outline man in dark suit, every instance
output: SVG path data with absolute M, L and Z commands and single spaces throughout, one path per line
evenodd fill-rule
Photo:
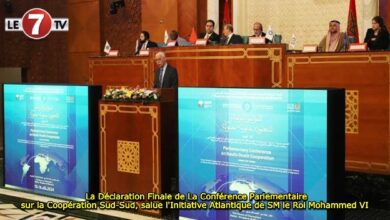
M 212 20 L 207 20 L 205 26 L 205 33 L 202 33 L 198 35 L 198 38 L 202 39 L 206 39 L 208 43 L 208 44 L 212 42 L 219 43 L 220 41 L 220 36 L 216 33 L 214 32 L 215 22 Z
M 155 57 L 155 61 L 158 67 L 158 68 L 155 73 L 154 86 L 154 88 L 177 88 L 178 86 L 178 77 L 177 70 L 173 67 L 168 64 L 167 65 L 165 54 L 164 52 L 158 52 Z
M 224 38 L 221 38 L 221 44 L 225 45 L 238 44 L 243 44 L 243 40 L 240 35 L 237 35 L 233 33 L 233 26 L 230 24 L 226 24 L 225 26 L 224 24 L 223 32 Z
M 157 45 L 155 42 L 150 41 L 150 36 L 149 32 L 145 31 L 143 31 L 140 33 L 140 37 L 137 41 L 136 46 L 135 55 L 139 55 L 139 53 L 142 49 L 143 50 L 150 48 L 154 48 L 158 46 Z
M 266 34 L 266 33 L 263 32 L 263 27 L 261 23 L 259 22 L 255 22 L 253 26 L 253 29 L 254 35 L 250 36 L 253 37 L 261 37 L 265 38 Z M 265 41 L 267 43 L 272 43 L 272 41 L 270 41 L 270 40 L 266 38 Z

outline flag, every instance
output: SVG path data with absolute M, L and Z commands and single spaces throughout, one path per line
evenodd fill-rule
M 165 30 L 164 37 L 164 43 L 167 44 L 169 39 L 169 36 L 167 30 Z
M 269 25 L 266 35 L 266 39 L 270 40 L 271 42 L 273 40 L 274 34 L 272 30 L 272 29 L 271 25 Z
M 293 34 L 289 44 L 289 48 L 290 50 L 295 49 L 296 45 L 296 41 L 297 41 L 295 34 Z
M 195 43 L 197 39 L 197 35 L 195 30 L 193 26 L 191 34 L 189 38 L 189 42 L 191 42 L 192 44 L 196 44 Z
M 359 38 L 358 27 L 356 9 L 356 5 L 355 0 L 350 0 L 348 16 L 348 22 L 347 31 L 348 37 L 354 37 L 356 43 L 360 43 Z
M 224 11 L 223 23 L 226 24 L 231 24 L 230 9 L 229 0 L 225 0 Z
M 111 47 L 108 42 L 107 40 L 104 47 L 104 51 L 107 55 L 110 51 L 111 49 Z

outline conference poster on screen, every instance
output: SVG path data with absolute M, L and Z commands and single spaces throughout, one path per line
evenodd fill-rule
M 326 183 L 327 167 L 326 157 L 327 135 L 327 92 L 323 90 L 257 90 L 253 89 L 179 88 L 179 189 L 181 193 L 189 193 L 200 194 L 205 192 L 210 194 L 220 192 L 231 194 L 268 193 L 280 194 L 285 193 L 306 193 L 311 201 L 327 201 Z M 326 219 L 326 210 L 223 210 L 207 209 L 209 210 L 180 210 L 180 219 L 260 219 L 264 220 L 287 219 Z
M 5 187 L 34 192 L 41 194 L 76 199 L 83 199 L 88 189 L 88 86 L 70 86 L 14 85 L 4 85 L 5 156 Z

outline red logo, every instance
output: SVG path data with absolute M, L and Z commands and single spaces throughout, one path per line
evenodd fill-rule
M 38 8 L 33 8 L 28 11 L 23 15 L 22 19 L 22 23 L 23 31 L 25 35 L 33 39 L 40 39 L 44 38 L 48 35 L 50 34 L 51 30 L 52 23 L 52 19 L 49 13 L 46 11 L 42 9 Z
M 66 18 L 52 18 L 50 14 L 46 10 L 39 8 L 34 8 L 29 10 L 24 14 L 22 18 L 5 18 L 5 31 L 23 31 L 26 36 L 32 39 L 37 40 L 42 39 L 49 35 L 53 31 L 68 31 L 69 27 L 69 20 Z

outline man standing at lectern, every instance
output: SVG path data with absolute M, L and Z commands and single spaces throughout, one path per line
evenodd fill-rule
M 164 52 L 158 52 L 155 56 L 155 61 L 158 67 L 158 68 L 155 73 L 154 86 L 154 88 L 177 88 L 178 86 L 178 76 L 176 68 L 173 67 L 166 62 L 166 57 Z

